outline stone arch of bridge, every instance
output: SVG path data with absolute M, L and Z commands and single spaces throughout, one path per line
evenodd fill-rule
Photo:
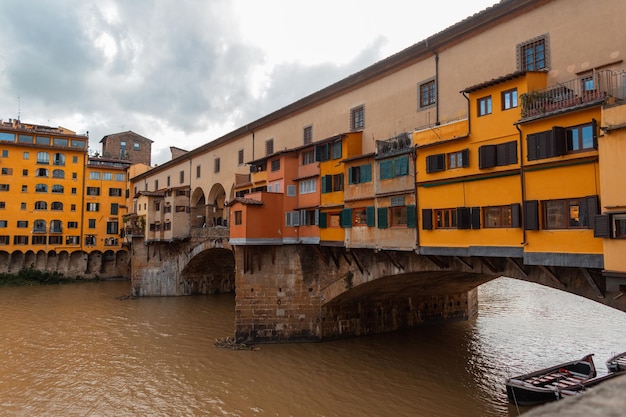
M 191 214 L 190 219 L 192 228 L 206 227 L 207 223 L 207 210 L 206 197 L 204 191 L 201 187 L 196 187 L 193 191 L 191 195 L 190 202 L 190 206 Z
M 227 293 L 234 291 L 235 285 L 235 260 L 233 251 L 229 249 L 221 247 L 214 247 L 203 245 L 204 249 L 196 253 L 188 262 L 180 274 L 180 278 L 183 288 L 184 295 L 198 294 Z
M 228 210 L 224 210 L 226 198 L 225 190 L 221 183 L 217 183 L 212 186 L 207 199 L 208 217 L 208 222 L 213 226 L 226 226 L 227 224 Z

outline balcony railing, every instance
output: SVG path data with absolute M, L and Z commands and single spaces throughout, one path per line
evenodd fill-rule
M 626 72 L 617 72 L 604 70 L 595 72 L 591 75 L 556 84 L 544 89 L 531 91 L 520 96 L 522 118 L 532 118 L 593 103 L 598 103 L 609 100 L 618 101 L 626 101 Z

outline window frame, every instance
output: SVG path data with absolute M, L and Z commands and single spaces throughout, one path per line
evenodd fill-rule
M 493 113 L 493 104 L 492 95 L 487 96 L 483 97 L 477 99 L 477 116 L 482 117 L 490 115 Z
M 359 105 L 350 109 L 350 131 L 359 131 L 365 129 L 365 105 Z
M 504 111 L 512 109 L 517 108 L 519 104 L 519 99 L 517 87 L 512 89 L 506 90 L 501 92 L 501 109 Z
M 437 84 L 435 78 L 431 78 L 422 82 L 418 86 L 418 110 L 429 108 L 437 104 Z

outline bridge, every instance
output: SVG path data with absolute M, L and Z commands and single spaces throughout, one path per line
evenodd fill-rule
M 567 291 L 626 312 L 626 199 L 623 188 L 626 129 L 626 67 L 619 53 L 623 48 L 624 26 L 615 20 L 626 3 L 618 2 L 602 8 L 588 0 L 591 17 L 570 9 L 565 0 L 503 2 L 338 82 L 131 179 L 135 211 L 127 216 L 127 244 L 131 252 L 132 287 L 136 296 L 185 295 L 236 290 L 235 338 L 260 342 L 325 340 L 402 329 L 434 321 L 467 319 L 477 310 L 477 288 L 484 282 L 504 275 Z M 541 16 L 561 15 L 561 23 L 547 31 Z M 550 39 L 567 39 L 567 43 L 550 43 Z

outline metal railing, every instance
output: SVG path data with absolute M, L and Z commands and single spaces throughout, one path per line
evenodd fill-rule
M 607 70 L 602 70 L 586 76 L 555 84 L 544 89 L 534 90 L 520 96 L 522 118 L 530 118 L 589 104 L 594 103 L 599 103 L 610 100 L 617 101 L 626 101 L 626 72 L 618 72 Z

